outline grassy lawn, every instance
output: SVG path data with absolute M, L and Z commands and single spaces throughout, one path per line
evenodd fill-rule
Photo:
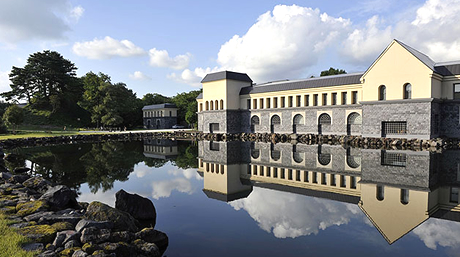
M 8 228 L 9 222 L 2 213 L 0 216 L 0 257 L 10 257 L 15 256 L 26 257 L 30 257 L 34 256 L 34 252 L 27 252 L 21 249 L 20 245 L 24 244 L 29 242 L 27 238 L 15 232 L 15 230 L 9 227 Z
M 21 138 L 36 137 L 45 137 L 60 136 L 77 135 L 79 131 L 28 131 L 17 131 L 17 133 L 15 134 L 0 134 L 0 140 L 13 139 Z

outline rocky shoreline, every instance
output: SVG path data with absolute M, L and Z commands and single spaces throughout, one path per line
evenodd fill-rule
M 341 145 L 345 147 L 349 146 L 358 148 L 381 149 L 395 149 L 421 151 L 419 150 L 436 151 L 443 149 L 460 149 L 460 139 L 456 138 L 415 139 L 393 138 L 372 138 L 359 136 L 339 135 L 298 134 L 258 133 L 237 133 L 233 134 L 225 133 L 207 133 L 192 131 L 175 131 L 173 132 L 148 132 L 126 133 L 102 134 L 83 135 L 31 138 L 11 139 L 0 141 L 0 146 L 4 149 L 12 149 L 20 147 L 24 147 L 43 146 L 65 144 L 86 143 L 108 141 L 128 141 L 150 139 L 196 140 L 223 141 L 232 141 L 239 140 L 243 141 L 283 143 L 288 142 L 295 144 L 299 143 L 312 145 L 317 144 Z
M 11 227 L 15 228 L 18 232 L 33 241 L 21 247 L 28 251 L 37 251 L 38 256 L 46 257 L 57 256 L 72 256 L 76 257 L 93 256 L 162 256 L 168 245 L 168 238 L 166 234 L 154 229 L 156 221 L 156 211 L 152 202 L 148 199 L 135 194 L 130 194 L 122 190 L 116 193 L 116 199 L 115 208 L 96 201 L 89 203 L 77 202 L 77 194 L 64 185 L 56 185 L 38 176 L 28 174 L 29 168 L 16 168 L 12 171 L 7 170 L 3 164 L 5 155 L 0 151 L 0 212 L 6 216 Z M 7 155 L 6 159 L 13 158 Z

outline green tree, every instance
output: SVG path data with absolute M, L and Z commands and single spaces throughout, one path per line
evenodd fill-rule
M 331 66 L 329 70 L 327 70 L 321 71 L 320 76 L 323 77 L 321 76 L 326 76 L 342 74 L 346 74 L 346 71 L 341 69 L 335 69 L 332 67 Z
M 71 62 L 63 57 L 60 53 L 54 51 L 44 50 L 46 51 L 34 53 L 30 55 L 24 68 L 13 67 L 9 76 L 12 83 L 10 85 L 12 90 L 1 94 L 5 99 L 10 100 L 14 99 L 16 100 L 27 99 L 29 104 L 34 104 L 39 107 L 51 107 L 50 97 L 54 95 L 54 107 L 62 106 L 55 101 L 63 101 L 71 97 L 71 100 L 77 99 L 81 94 L 81 85 L 76 77 L 76 73 L 77 67 Z
M 13 133 L 16 133 L 17 126 L 23 122 L 24 118 L 24 114 L 23 109 L 19 107 L 16 105 L 10 105 L 12 106 L 8 107 L 3 115 L 3 119 L 6 124 L 8 127 L 12 127 L 13 131 Z
M 144 95 L 142 99 L 142 102 L 143 106 L 147 105 L 151 105 L 167 103 L 172 101 L 173 100 L 169 97 L 167 97 L 157 93 L 149 93 L 145 95 Z
M 185 121 L 189 124 L 193 124 L 196 123 L 197 119 L 197 115 L 196 113 L 197 109 L 197 105 L 196 98 L 202 91 L 203 90 L 195 90 L 193 91 L 180 93 L 173 97 L 173 101 L 178 108 L 178 121 Z
M 103 73 L 96 74 L 92 72 L 89 72 L 81 78 L 83 85 L 84 90 L 82 99 L 79 103 L 79 105 L 90 113 L 91 117 L 91 121 L 96 124 L 98 128 L 104 115 L 104 111 L 103 100 L 105 96 L 105 92 L 107 87 L 111 86 L 111 81 L 110 76 Z

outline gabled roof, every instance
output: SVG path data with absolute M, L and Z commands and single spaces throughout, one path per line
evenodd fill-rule
M 311 78 L 302 80 L 286 81 L 271 82 L 242 88 L 240 91 L 240 95 L 259 93 L 272 92 L 290 90 L 312 88 L 346 85 L 357 84 L 361 84 L 360 79 L 363 73 L 355 73 L 351 74 L 344 74 L 327 76 L 315 78 Z
M 203 99 L 203 93 L 201 93 L 195 98 L 198 99 Z
M 169 108 L 177 108 L 175 104 L 171 103 L 164 103 L 164 104 L 148 105 L 143 107 L 142 110 L 158 109 Z
M 436 71 L 435 67 L 435 63 L 431 58 L 415 49 L 411 47 L 396 39 L 393 40 L 395 41 L 405 48 L 408 51 L 433 71 Z
M 451 62 L 444 62 L 436 63 L 435 66 L 436 72 L 444 76 L 460 75 L 460 61 L 455 61 Z
M 222 72 L 211 73 L 206 75 L 201 82 L 202 83 L 208 82 L 221 80 L 225 79 L 241 81 L 252 83 L 252 81 L 249 76 L 245 73 L 241 73 L 229 71 L 220 71 Z

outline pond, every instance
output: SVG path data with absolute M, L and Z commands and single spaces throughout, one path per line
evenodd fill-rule
M 144 141 L 124 142 L 107 142 L 88 144 L 75 144 L 47 147 L 24 148 L 13 150 L 24 158 L 16 163 L 6 163 L 12 167 L 25 165 L 32 168 L 33 172 L 55 182 L 67 185 L 79 193 L 79 201 L 90 202 L 96 200 L 114 206 L 116 192 L 121 189 L 147 197 L 153 201 L 157 211 L 157 229 L 168 234 L 169 244 L 165 256 L 354 256 L 458 256 L 460 241 L 460 210 L 458 195 L 460 184 L 460 151 L 446 151 L 439 153 L 392 150 L 348 149 L 339 146 L 280 143 L 218 142 L 201 141 L 196 142 L 149 139 Z

